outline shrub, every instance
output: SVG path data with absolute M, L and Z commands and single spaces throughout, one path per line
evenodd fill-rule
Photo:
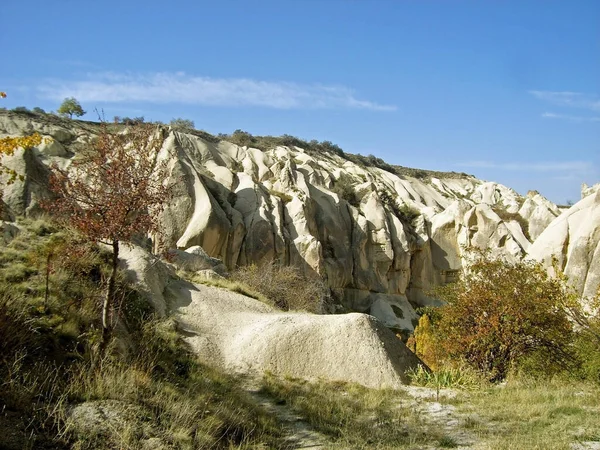
M 145 117 L 141 116 L 132 118 L 126 117 L 120 118 L 120 122 L 125 125 L 131 126 L 140 125 L 145 123 Z M 118 117 L 119 116 L 115 117 L 118 118 Z
M 422 361 L 426 363 L 428 367 L 435 371 L 437 371 L 444 360 L 445 354 L 439 339 L 438 335 L 432 325 L 430 317 L 428 314 L 423 314 L 419 319 L 418 325 L 415 329 L 413 337 L 414 341 L 413 350 Z
M 394 211 L 399 218 L 406 223 L 412 223 L 416 218 L 420 216 L 420 213 L 417 209 L 406 204 L 402 204 L 399 208 L 395 209 Z
M 291 195 L 274 190 L 270 190 L 269 193 L 274 196 L 280 198 L 284 205 L 292 201 L 293 197 Z
M 510 370 L 518 370 L 520 365 L 534 356 L 540 364 L 539 370 L 549 373 L 572 367 L 575 361 L 572 349 L 573 329 L 569 318 L 567 306 L 572 304 L 572 298 L 560 279 L 550 278 L 543 266 L 532 262 L 511 263 L 501 259 L 493 259 L 482 252 L 472 252 L 468 273 L 456 282 L 440 288 L 437 293 L 447 304 L 438 310 L 438 318 L 431 323 L 435 337 L 450 360 L 465 362 L 485 375 L 492 381 L 503 380 Z M 425 330 L 415 330 L 415 338 L 419 349 L 419 334 Z
M 173 128 L 179 130 L 185 131 L 186 130 L 191 130 L 195 129 L 194 121 L 181 118 L 175 118 L 171 120 L 169 125 Z
M 249 287 L 256 292 L 263 295 L 273 302 L 276 306 L 283 310 L 304 310 L 310 312 L 319 313 L 323 312 L 328 292 L 323 282 L 319 279 L 311 279 L 304 275 L 298 268 L 291 266 L 283 266 L 273 263 L 260 266 L 252 265 L 239 268 L 232 273 L 232 280 L 239 282 Z
M 389 210 L 404 223 L 410 225 L 421 213 L 415 208 L 408 205 L 404 203 L 398 207 L 398 204 L 391 193 L 387 190 L 383 190 L 377 193 L 381 201 Z
M 360 205 L 360 200 L 357 195 L 353 185 L 354 184 L 353 180 L 351 176 L 344 173 L 341 173 L 339 178 L 335 180 L 332 190 L 335 193 L 341 198 L 346 201 L 352 206 L 357 207 Z
M 575 339 L 575 348 L 578 356 L 581 362 L 581 373 L 584 378 L 600 383 L 600 286 L 597 293 L 592 299 L 586 299 L 586 308 L 578 307 L 574 305 L 568 309 L 569 314 L 573 322 L 577 324 L 577 329 Z

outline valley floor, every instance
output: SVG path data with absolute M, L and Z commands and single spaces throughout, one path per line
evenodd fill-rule
M 409 386 L 397 391 L 368 390 L 358 386 L 332 383 L 309 383 L 305 381 L 289 379 L 277 379 L 267 375 L 261 391 L 256 393 L 262 405 L 268 405 L 268 409 L 285 423 L 296 421 L 286 428 L 288 442 L 297 444 L 294 448 L 355 449 L 433 449 L 452 448 L 485 450 L 556 449 L 591 450 L 600 449 L 600 389 L 587 384 L 570 384 L 559 382 L 514 381 L 500 386 L 490 386 L 469 390 L 457 390 L 443 389 L 439 392 L 431 388 Z

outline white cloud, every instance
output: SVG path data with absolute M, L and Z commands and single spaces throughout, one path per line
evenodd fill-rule
M 563 91 L 541 91 L 533 90 L 528 93 L 541 100 L 559 106 L 570 107 L 590 110 L 595 111 L 600 111 L 600 99 L 595 95 L 591 95 L 577 92 Z
M 575 122 L 600 122 L 600 117 L 593 117 L 575 116 L 571 115 L 559 114 L 548 112 L 546 112 L 541 115 L 544 118 L 556 119 L 560 119 L 567 120 Z
M 591 170 L 593 166 L 590 162 L 582 161 L 568 161 L 546 162 L 514 163 L 499 163 L 488 161 L 468 161 L 464 162 L 458 163 L 455 166 L 469 168 L 486 168 L 510 171 L 546 172 L 570 171 L 587 172 Z
M 116 103 L 141 102 L 156 103 L 181 103 L 214 106 L 254 106 L 281 109 L 363 109 L 377 111 L 393 111 L 397 109 L 395 105 L 385 105 L 356 98 L 353 90 L 343 86 L 264 81 L 241 78 L 221 78 L 197 77 L 182 73 L 122 74 L 109 72 L 89 74 L 87 79 L 72 81 L 48 80 L 37 88 L 42 97 L 57 101 L 73 96 L 81 102 Z

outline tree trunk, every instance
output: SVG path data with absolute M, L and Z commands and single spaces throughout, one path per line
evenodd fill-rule
M 109 322 L 109 315 L 112 309 L 114 301 L 115 293 L 116 279 L 118 267 L 119 241 L 117 240 L 113 240 L 112 245 L 113 253 L 112 251 L 111 274 L 109 279 L 108 288 L 104 299 L 102 311 L 102 338 L 100 348 L 100 354 L 102 355 L 109 341 L 111 333 L 111 326 Z
M 51 268 L 51 264 L 52 252 L 49 252 L 47 258 L 45 290 L 44 306 L 47 310 L 48 307 L 49 293 L 49 280 Z

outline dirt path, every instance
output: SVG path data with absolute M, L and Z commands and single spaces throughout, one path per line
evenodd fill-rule
M 472 433 L 464 429 L 464 423 L 471 417 L 457 411 L 456 407 L 444 401 L 456 397 L 457 391 L 450 389 L 442 389 L 438 392 L 432 388 L 409 386 L 405 386 L 401 389 L 406 392 L 411 398 L 409 401 L 409 406 L 414 408 L 420 413 L 427 423 L 435 426 L 456 444 L 456 449 L 477 449 L 482 448 L 482 442 Z M 438 447 L 429 447 L 433 449 Z
M 246 378 L 241 386 L 243 390 L 249 394 L 258 406 L 276 417 L 280 421 L 285 435 L 285 439 L 291 449 L 315 450 L 324 448 L 330 442 L 326 436 L 317 431 L 288 405 L 277 401 L 271 397 L 261 392 L 260 387 L 260 380 L 251 378 Z

